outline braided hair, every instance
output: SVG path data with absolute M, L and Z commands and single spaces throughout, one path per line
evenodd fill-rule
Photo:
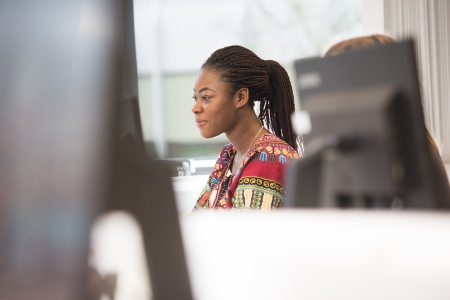
M 298 151 L 302 148 L 299 138 L 292 128 L 291 117 L 295 110 L 294 96 L 289 77 L 286 71 L 278 62 L 271 60 L 263 60 L 250 50 L 241 46 L 229 46 L 217 50 L 208 58 L 202 66 L 203 69 L 208 69 L 219 73 L 221 80 L 229 84 L 233 96 L 240 88 L 248 88 L 249 92 L 249 104 L 253 109 L 255 102 L 260 102 L 260 109 L 258 117 L 259 121 L 263 124 L 276 135 Z

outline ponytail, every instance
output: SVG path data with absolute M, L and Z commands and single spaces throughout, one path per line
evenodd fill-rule
M 293 91 L 288 74 L 284 68 L 277 62 L 272 60 L 265 61 L 268 70 L 269 78 L 269 90 L 267 100 L 261 102 L 259 120 L 268 126 L 273 132 L 275 134 L 298 151 L 301 146 L 299 139 L 292 126 L 291 117 L 295 111 L 295 107 Z

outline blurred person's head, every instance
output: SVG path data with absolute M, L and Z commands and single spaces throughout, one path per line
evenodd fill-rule
M 328 48 L 324 55 L 324 56 L 328 56 L 335 55 L 347 52 L 353 50 L 355 50 L 373 46 L 378 45 L 390 43 L 396 41 L 394 38 L 386 34 L 373 34 L 361 36 L 345 39 L 334 44 Z

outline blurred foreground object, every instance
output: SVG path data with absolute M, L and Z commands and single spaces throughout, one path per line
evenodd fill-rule
M 307 299 L 324 300 L 335 299 L 358 300 L 396 300 L 400 299 L 417 300 L 427 299 L 446 300 L 450 294 L 450 260 L 448 256 L 450 249 L 450 222 L 449 213 L 431 212 L 408 212 L 353 210 L 323 210 L 291 209 L 268 213 L 232 213 L 222 214 L 212 212 L 185 219 L 182 225 L 189 265 L 196 266 L 190 271 L 193 288 L 197 300 L 244 300 L 251 299 L 270 300 L 277 299 L 290 300 Z M 227 259 L 217 259 L 217 249 L 226 254 Z M 232 278 L 235 282 L 231 288 L 222 288 Z M 248 233 L 241 233 L 243 228 L 259 228 Z
M 436 152 L 431 150 L 425 125 L 421 100 L 420 86 L 418 82 L 413 39 L 357 50 L 353 50 L 334 56 L 297 60 L 295 64 L 300 98 L 303 109 L 309 113 L 311 120 L 311 132 L 305 136 L 305 157 L 301 162 L 297 162 L 290 168 L 287 206 L 302 207 L 333 207 L 439 209 L 450 207 L 450 190 L 447 177 Z
M 127 210 L 138 220 L 142 230 L 154 299 L 170 299 L 179 294 L 190 300 L 191 294 L 169 173 L 165 167 L 148 159 L 142 151 L 139 131 L 134 131 L 134 137 L 121 135 L 119 127 L 124 125 L 119 116 L 126 110 L 118 101 L 132 98 L 138 90 L 133 90 L 133 69 L 130 63 L 135 54 L 126 47 L 130 20 L 125 14 L 132 12 L 132 0 L 35 1 L 17 0 L 0 2 L 0 92 L 0 238 L 0 298 L 15 300 L 40 299 L 44 300 L 88 299 L 88 262 L 91 226 L 98 215 L 111 210 Z M 112 293 L 112 285 L 107 290 Z

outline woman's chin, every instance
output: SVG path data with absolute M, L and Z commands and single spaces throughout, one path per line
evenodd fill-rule
M 219 135 L 217 134 L 216 134 L 206 131 L 200 131 L 200 135 L 204 138 L 206 139 L 210 139 L 215 137 Z
M 201 133 L 201 136 L 206 139 L 209 139 L 215 137 L 214 135 Z

